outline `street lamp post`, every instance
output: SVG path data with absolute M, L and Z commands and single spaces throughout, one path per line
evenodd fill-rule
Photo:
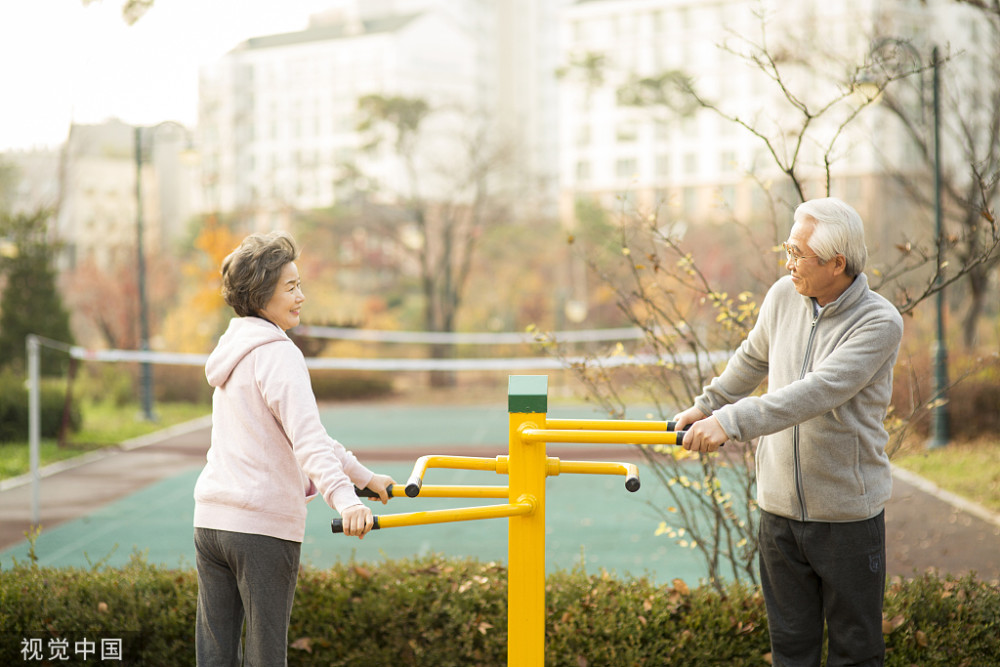
M 187 129 L 179 122 L 168 120 L 148 128 L 137 126 L 134 129 L 135 188 L 136 210 L 137 271 L 140 335 L 139 347 L 141 352 L 148 352 L 150 348 L 149 320 L 146 278 L 147 273 L 144 243 L 145 225 L 143 210 L 142 172 L 143 152 L 143 131 L 147 131 L 149 136 L 154 140 L 157 131 L 166 125 L 175 126 L 186 133 Z M 140 363 L 141 371 L 141 398 L 143 417 L 149 421 L 155 421 L 156 417 L 153 408 L 153 387 L 152 366 L 149 361 L 143 359 Z
M 943 263 L 942 251 L 943 247 L 941 184 L 939 64 L 937 45 L 932 48 L 933 67 L 932 72 L 934 154 L 934 193 L 935 237 L 937 249 L 936 262 L 936 281 L 937 291 L 935 295 L 936 317 L 936 332 L 934 350 L 934 404 L 932 411 L 931 438 L 928 443 L 928 448 L 933 449 L 943 447 L 948 444 L 950 432 L 947 407 L 946 403 L 948 378 L 947 367 L 947 351 L 945 343 L 944 320 L 945 301 L 942 271 Z
M 134 150 L 136 173 L 136 191 L 137 272 L 140 330 L 140 351 L 149 352 L 149 332 L 148 305 L 146 289 L 146 269 L 144 243 L 144 226 L 142 184 L 142 127 L 136 126 L 134 130 L 135 145 Z M 147 421 L 155 421 L 152 394 L 152 370 L 150 362 L 145 360 L 141 362 L 141 396 L 143 415 Z
M 934 449 L 946 446 L 950 438 L 950 433 L 947 402 L 948 374 L 944 324 L 945 312 L 945 293 L 942 270 L 944 264 L 943 251 L 941 166 L 939 57 L 938 49 L 935 45 L 932 49 L 932 101 L 933 157 L 934 227 L 936 250 L 935 285 L 935 339 L 933 349 L 933 390 L 931 414 L 931 430 L 927 448 Z M 875 54 L 887 45 L 898 47 L 908 52 L 918 64 L 924 63 L 920 53 L 907 41 L 891 37 L 886 37 L 874 42 L 870 53 Z M 924 85 L 921 73 L 921 109 L 924 101 Z

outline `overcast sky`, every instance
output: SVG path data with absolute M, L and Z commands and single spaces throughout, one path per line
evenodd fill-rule
M 127 26 L 121 16 L 122 0 L 96 0 L 85 7 L 84 0 L 0 0 L 0 151 L 57 145 L 65 139 L 70 123 L 98 123 L 114 116 L 132 124 L 152 124 L 171 119 L 193 126 L 196 118 L 198 66 L 215 60 L 248 37 L 297 30 L 305 27 L 309 15 L 339 3 L 335 0 L 156 0 L 154 7 L 133 26 Z

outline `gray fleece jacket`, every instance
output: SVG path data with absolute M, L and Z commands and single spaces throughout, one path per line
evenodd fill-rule
M 720 376 L 714 379 L 694 403 L 705 415 L 714 415 L 733 440 L 746 441 L 760 437 L 756 457 L 758 506 L 769 513 L 801 521 L 843 522 L 864 520 L 879 514 L 892 493 L 891 467 L 884 449 L 889 437 L 883 425 L 892 390 L 892 376 L 902 334 L 902 318 L 892 304 L 869 288 L 867 278 L 862 273 L 838 299 L 815 313 L 812 299 L 798 294 L 789 276 L 776 281 L 765 297 L 756 324 Z M 767 378 L 767 392 L 759 397 L 749 395 Z

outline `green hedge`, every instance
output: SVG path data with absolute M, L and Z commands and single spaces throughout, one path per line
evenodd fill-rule
M 346 564 L 327 570 L 304 569 L 300 575 L 290 635 L 289 665 L 432 665 L 439 666 L 506 665 L 506 569 L 496 564 L 434 557 L 369 564 Z M 734 587 L 721 596 L 708 588 L 689 590 L 681 583 L 659 587 L 641 579 L 623 579 L 574 571 L 556 573 L 547 578 L 546 666 L 642 665 L 765 665 L 769 646 L 763 602 L 757 591 Z M 125 568 L 51 569 L 20 562 L 0 570 L 0 665 L 22 664 L 21 639 L 28 636 L 72 639 L 89 638 L 122 638 L 126 663 L 147 666 L 193 664 L 196 579 L 193 572 L 153 566 L 136 556 Z M 886 604 L 887 666 L 936 665 L 975 667 L 1000 664 L 1000 587 L 969 578 L 953 579 L 926 575 L 889 586 Z
M 29 399 L 25 377 L 8 370 L 0 373 L 0 442 L 26 442 L 29 437 Z M 41 380 L 39 391 L 40 423 L 40 437 L 45 438 L 54 438 L 58 437 L 62 421 L 65 401 L 65 380 Z M 82 421 L 80 411 L 75 402 L 71 407 L 68 426 L 70 431 L 78 430 Z
M 391 395 L 393 391 L 392 381 L 389 374 L 382 372 L 361 372 L 324 369 L 314 369 L 309 372 L 314 393 L 318 401 L 355 400 L 381 398 Z

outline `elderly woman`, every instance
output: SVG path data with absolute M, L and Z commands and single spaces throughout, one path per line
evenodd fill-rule
M 342 515 L 345 535 L 362 537 L 374 526 L 371 510 L 360 502 L 353 487 L 371 489 L 385 504 L 390 477 L 373 473 L 328 434 L 321 422 L 304 357 L 285 332 L 298 324 L 304 299 L 296 263 L 299 251 L 289 234 L 249 235 L 222 263 L 222 295 L 236 313 L 205 366 L 208 382 L 214 387 L 211 447 L 195 488 L 194 537 L 199 588 L 196 637 L 198 665 L 240 665 L 242 659 L 241 632 L 246 617 L 246 665 L 286 665 L 287 635 L 305 526 L 306 504 L 319 494 Z

